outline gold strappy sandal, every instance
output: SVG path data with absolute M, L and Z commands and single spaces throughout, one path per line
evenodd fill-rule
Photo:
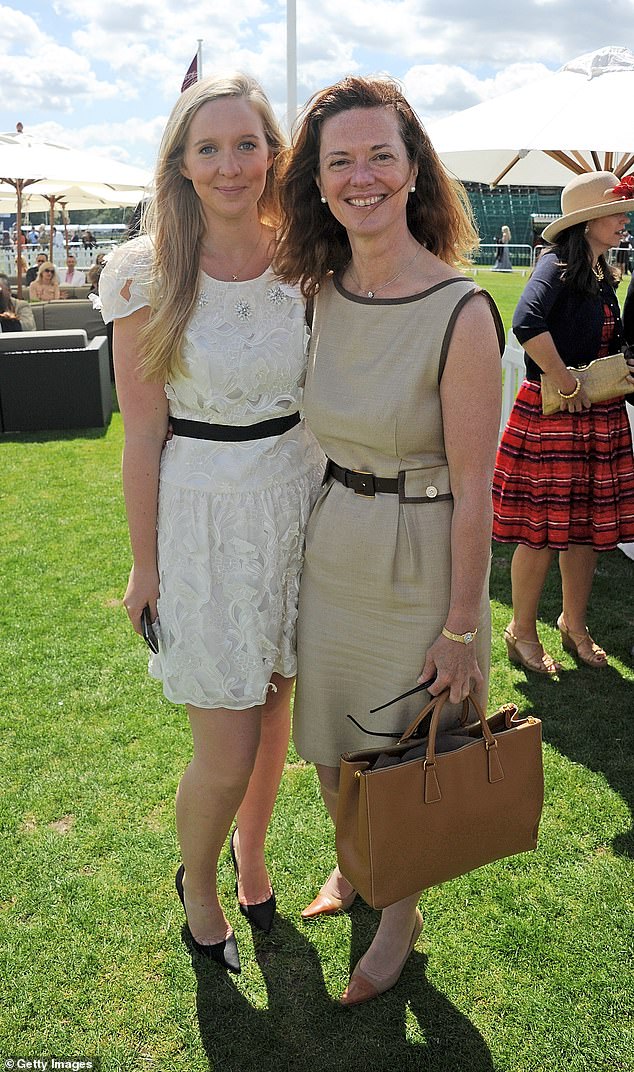
M 580 633 L 570 631 L 566 626 L 563 619 L 563 615 L 559 615 L 557 623 L 561 636 L 563 648 L 584 664 L 592 668 L 600 669 L 608 666 L 607 653 L 593 639 L 586 628 L 585 632 Z
M 507 627 L 504 631 L 504 639 L 506 644 L 509 660 L 513 663 L 533 672 L 554 676 L 562 669 L 561 664 L 557 663 L 544 649 L 541 642 L 523 640 L 519 638 Z M 534 650 L 535 654 L 526 656 L 519 650 L 518 645 Z

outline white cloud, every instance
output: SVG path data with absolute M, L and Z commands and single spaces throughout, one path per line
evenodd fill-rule
M 90 101 L 100 101 L 127 94 L 128 90 L 123 82 L 111 82 L 98 79 L 86 57 L 59 43 L 41 30 L 33 19 L 11 8 L 2 6 L 0 10 L 0 24 L 2 28 L 2 40 L 0 44 L 0 98 L 11 103 L 11 107 L 67 112 L 71 112 L 79 99 Z
M 405 94 L 422 118 L 439 118 L 456 111 L 471 107 L 483 101 L 537 80 L 551 71 L 545 65 L 537 63 L 517 63 L 509 66 L 492 77 L 480 78 L 463 67 L 437 64 L 417 65 L 409 69 L 402 78 Z
M 0 3 L 0 107 L 6 116 L 0 125 L 11 128 L 19 118 L 29 127 L 51 121 L 59 124 L 59 139 L 68 142 L 94 137 L 98 144 L 118 146 L 119 158 L 151 167 L 158 142 L 157 116 L 169 113 L 199 38 L 203 39 L 203 73 L 237 67 L 251 72 L 264 84 L 280 119 L 286 114 L 286 0 L 140 0 L 25 0 L 19 8 Z M 477 0 L 359 0 L 320 0 L 319 5 L 300 0 L 297 5 L 298 103 L 300 107 L 316 90 L 350 73 L 389 72 L 404 83 L 406 92 L 422 116 L 439 117 L 511 89 L 606 43 L 606 36 L 621 40 L 634 40 L 634 3 L 630 0 L 612 0 L 610 11 L 619 18 L 606 19 L 606 10 L 586 0 Z

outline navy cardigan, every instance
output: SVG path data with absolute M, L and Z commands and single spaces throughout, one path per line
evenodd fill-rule
M 587 364 L 599 355 L 604 319 L 604 304 L 609 305 L 615 319 L 615 335 L 611 349 L 612 354 L 620 350 L 624 340 L 619 307 L 614 288 L 608 281 L 603 281 L 596 296 L 584 295 L 561 281 L 561 269 L 556 252 L 546 252 L 540 257 L 520 299 L 513 318 L 513 331 L 521 345 L 544 332 L 550 332 L 559 355 L 567 366 L 576 367 Z M 526 379 L 539 382 L 541 369 L 525 352 Z

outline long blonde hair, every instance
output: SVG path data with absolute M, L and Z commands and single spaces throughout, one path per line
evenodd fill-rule
M 183 372 L 182 351 L 183 336 L 197 300 L 200 244 L 205 232 L 205 222 L 201 204 L 190 180 L 182 176 L 181 169 L 188 131 L 195 114 L 206 103 L 225 97 L 242 98 L 251 103 L 261 117 L 268 146 L 275 157 L 286 143 L 269 101 L 260 85 L 248 75 L 238 72 L 233 75 L 205 78 L 181 94 L 170 115 L 160 145 L 155 176 L 155 193 L 144 214 L 141 228 L 152 237 L 154 254 L 149 321 L 141 333 L 141 371 L 146 380 L 165 382 L 174 372 Z M 261 222 L 276 228 L 280 225 L 280 212 L 275 179 L 272 166 L 268 171 L 264 190 L 257 204 Z

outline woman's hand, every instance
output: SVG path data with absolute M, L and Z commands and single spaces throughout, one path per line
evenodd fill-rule
M 564 384 L 557 384 L 561 399 L 560 404 L 560 411 L 573 413 L 576 412 L 581 412 L 591 407 L 591 403 L 583 386 L 577 378 L 573 374 L 570 380 Z M 574 393 L 574 397 L 566 398 L 565 396 Z M 579 383 L 579 391 L 576 390 Z
M 469 692 L 483 688 L 483 676 L 478 666 L 474 643 L 464 644 L 447 638 L 441 634 L 427 651 L 424 667 L 418 680 L 419 684 L 436 675 L 436 679 L 427 691 L 434 697 L 444 690 L 450 687 L 449 702 L 458 703 L 468 696 Z
M 141 622 L 141 615 L 145 606 L 149 605 L 152 623 L 157 619 L 157 601 L 159 593 L 159 579 L 157 570 L 139 570 L 132 566 L 123 602 L 135 632 L 142 635 Z

